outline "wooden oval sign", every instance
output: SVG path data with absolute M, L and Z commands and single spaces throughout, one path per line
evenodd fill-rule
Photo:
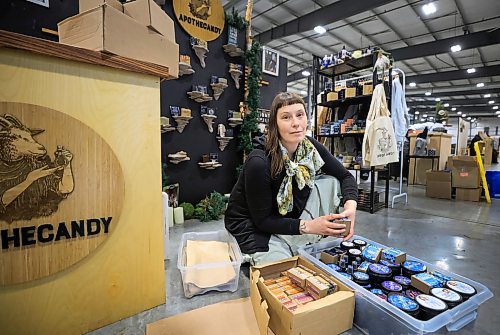
M 92 253 L 116 228 L 122 208 L 124 196 L 124 179 L 119 161 L 108 144 L 93 130 L 81 122 L 63 113 L 41 106 L 10 102 L 0 102 L 0 285 L 22 283 L 54 274 L 72 265 Z
M 181 26 L 189 35 L 205 41 L 212 41 L 219 37 L 224 28 L 225 21 L 224 10 L 221 4 L 220 0 L 174 0 L 173 3 L 174 12 L 178 21 Z

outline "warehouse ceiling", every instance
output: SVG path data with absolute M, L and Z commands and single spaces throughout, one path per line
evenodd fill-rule
M 345 44 L 347 50 L 365 49 L 369 46 L 378 46 L 394 54 L 395 66 L 403 70 L 408 78 L 406 89 L 411 112 L 434 106 L 436 97 L 449 104 L 449 108 L 456 108 L 450 115 L 454 115 L 462 109 L 470 115 L 494 116 L 500 103 L 500 0 L 438 0 L 432 1 L 437 10 L 434 14 L 425 15 L 422 7 L 431 1 L 425 0 L 336 0 L 253 0 L 252 25 L 255 38 L 265 45 L 275 50 L 288 59 L 289 90 L 306 95 L 308 79 L 302 76 L 301 71 L 312 66 L 312 55 L 322 56 L 340 51 Z M 247 0 L 222 0 L 225 10 L 230 11 L 233 7 L 244 16 Z M 323 26 L 327 31 L 323 34 L 316 33 L 313 28 L 318 25 Z M 450 46 L 461 44 L 462 51 L 451 52 Z M 467 73 L 468 68 L 476 68 L 476 73 Z M 409 87 L 409 82 L 415 82 L 417 86 Z M 483 94 L 491 94 L 486 99 Z M 485 86 L 477 87 L 481 82 Z

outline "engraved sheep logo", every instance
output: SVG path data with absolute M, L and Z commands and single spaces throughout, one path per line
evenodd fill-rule
M 30 220 L 36 217 L 49 216 L 57 211 L 59 203 L 69 195 L 74 189 L 73 175 L 71 167 L 72 153 L 59 145 L 55 154 L 55 159 L 52 163 L 45 147 L 33 138 L 45 130 L 25 127 L 21 121 L 12 115 L 6 114 L 0 117 L 0 219 L 10 223 L 16 220 Z

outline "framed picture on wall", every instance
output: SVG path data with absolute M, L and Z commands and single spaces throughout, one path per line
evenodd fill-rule
M 279 52 L 264 46 L 262 50 L 262 62 L 263 70 L 262 68 L 263 73 L 266 73 L 274 76 L 278 76 L 279 74 Z
M 28 0 L 26 1 L 31 2 L 42 6 L 49 7 L 49 0 Z

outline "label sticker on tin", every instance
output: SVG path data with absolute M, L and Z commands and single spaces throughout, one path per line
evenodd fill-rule
M 412 289 L 409 289 L 405 291 L 406 296 L 407 296 L 412 299 L 415 299 L 417 296 L 422 294 L 422 293 L 416 290 Z
M 346 247 L 347 248 L 353 248 L 354 246 L 355 245 L 351 242 L 345 241 L 343 243 L 342 241 L 342 246 Z
M 383 291 L 380 289 L 373 289 L 370 291 L 374 294 L 383 294 Z
M 388 302 L 402 310 L 406 311 L 410 311 L 415 310 L 418 308 L 418 304 L 416 302 L 409 298 L 401 295 L 390 295 L 387 299 Z
M 397 283 L 404 285 L 410 285 L 412 280 L 404 276 L 395 276 L 394 279 Z
M 409 260 L 411 261 L 405 261 L 403 264 L 404 267 L 409 270 L 412 271 L 416 272 L 425 271 L 427 270 L 426 266 L 422 263 L 417 261 L 413 261 Z
M 348 273 L 340 272 L 339 274 L 347 278 L 348 279 L 352 280 L 352 276 L 349 274 Z
M 369 275 L 362 272 L 355 272 L 354 271 L 353 276 L 355 279 L 364 281 L 369 280 Z
M 449 289 L 445 288 L 433 288 L 432 290 L 431 288 L 431 293 L 437 297 L 445 301 L 454 302 L 459 302 L 461 298 L 459 294 Z
M 359 256 L 361 255 L 361 251 L 357 249 L 351 249 L 350 248 L 349 253 L 354 256 Z
M 369 270 L 377 274 L 387 274 L 391 273 L 391 272 L 390 268 L 384 265 L 378 264 L 370 264 L 369 266 Z
M 381 283 L 382 287 L 389 291 L 401 291 L 402 289 L 401 285 L 395 282 L 391 281 L 385 281 Z
M 340 267 L 338 265 L 334 264 L 326 264 L 327 266 L 335 271 L 340 271 Z
M 366 242 L 362 240 L 358 239 L 353 240 L 353 244 L 366 245 Z
M 419 304 L 426 308 L 438 311 L 443 310 L 447 308 L 447 305 L 441 300 L 432 296 L 424 294 L 420 294 L 422 295 L 418 295 L 415 299 Z
M 475 294 L 475 289 L 470 285 L 463 282 L 457 281 L 448 281 L 447 284 L 448 286 L 454 290 L 455 290 L 460 293 L 463 293 L 469 295 Z

